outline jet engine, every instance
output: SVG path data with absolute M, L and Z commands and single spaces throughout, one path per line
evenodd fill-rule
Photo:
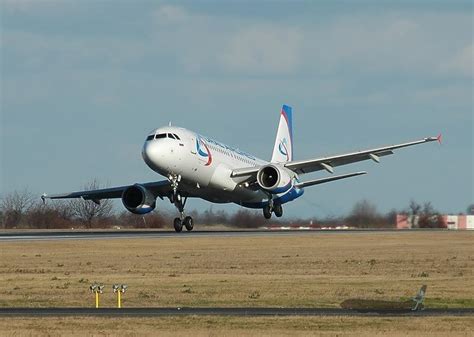
M 274 165 L 268 165 L 263 167 L 258 171 L 257 176 L 257 181 L 260 187 L 265 190 L 273 194 L 277 194 L 287 192 L 292 186 L 292 177 L 291 173 L 287 170 Z
M 139 184 L 135 184 L 125 189 L 122 195 L 122 202 L 126 209 L 132 213 L 137 214 L 145 214 L 150 212 L 154 210 L 156 206 L 156 197 L 147 189 L 143 186 Z

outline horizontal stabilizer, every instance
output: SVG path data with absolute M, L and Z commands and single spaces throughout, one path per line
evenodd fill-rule
M 357 172 L 348 174 L 319 179 L 301 183 L 296 184 L 295 187 L 300 188 L 321 184 L 334 181 L 352 177 L 367 174 L 367 172 L 363 171 L 359 172 Z

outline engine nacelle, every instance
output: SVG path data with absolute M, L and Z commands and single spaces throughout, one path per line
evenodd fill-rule
M 126 209 L 132 213 L 137 214 L 145 214 L 150 212 L 154 210 L 156 206 L 156 197 L 148 190 L 143 186 L 139 184 L 135 184 L 125 189 L 122 195 L 122 202 Z
M 268 165 L 263 167 L 258 171 L 257 176 L 257 181 L 261 188 L 273 194 L 277 194 L 287 192 L 292 186 L 292 177 L 288 171 L 284 169 L 274 165 Z

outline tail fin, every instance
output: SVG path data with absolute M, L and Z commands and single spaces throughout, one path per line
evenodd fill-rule
M 292 117 L 292 108 L 286 105 L 283 105 L 281 112 L 280 120 L 276 138 L 275 144 L 271 161 L 273 163 L 279 163 L 288 162 L 293 160 L 293 140 Z

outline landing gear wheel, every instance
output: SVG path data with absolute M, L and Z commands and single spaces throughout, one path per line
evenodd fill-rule
M 188 216 L 186 218 L 185 216 L 184 222 L 183 220 L 184 224 L 184 225 L 188 231 L 192 231 L 194 226 L 194 222 L 192 217 Z
M 183 223 L 180 218 L 175 218 L 174 221 L 174 227 L 175 231 L 179 233 L 180 232 L 182 231 Z
M 270 207 L 270 205 L 269 207 L 268 205 L 263 208 L 263 214 L 265 218 L 266 219 L 270 219 L 272 215 L 272 211 Z
M 283 213 L 283 209 L 281 204 L 277 204 L 275 205 L 274 206 L 274 210 L 273 210 L 275 215 L 277 216 L 275 217 L 282 217 Z

